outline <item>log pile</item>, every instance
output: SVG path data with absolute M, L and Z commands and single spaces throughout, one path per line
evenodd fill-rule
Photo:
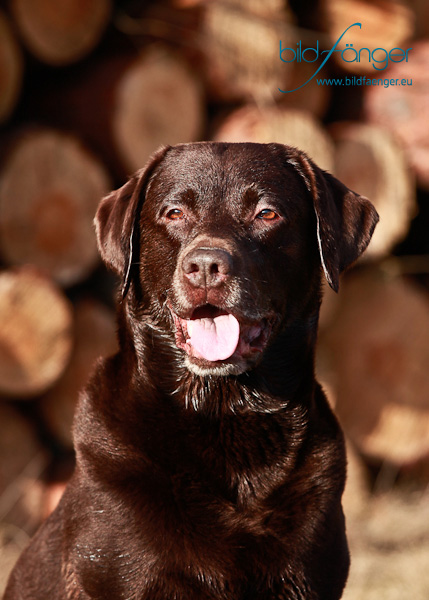
M 141 167 L 158 145 L 206 139 L 289 143 L 306 151 L 316 163 L 374 202 L 382 218 L 369 249 L 357 267 L 345 277 L 339 296 L 328 290 L 322 307 L 318 368 L 350 442 L 351 461 L 348 500 L 349 512 L 357 514 L 368 498 L 368 471 L 390 466 L 400 473 L 421 473 L 425 486 L 429 480 L 429 376 L 428 372 L 429 224 L 429 46 L 428 9 L 425 1 L 314 0 L 311 15 L 295 2 L 283 0 L 174 0 L 114 3 L 109 0 L 13 0 L 1 4 L 0 29 L 0 477 L 0 546 L 9 547 L 11 557 L 35 524 L 52 509 L 66 479 L 47 485 L 41 472 L 62 463 L 71 451 L 71 423 L 74 406 L 96 358 L 115 351 L 112 280 L 99 263 L 92 222 L 99 200 L 110 188 L 122 186 L 128 174 Z M 395 52 L 384 69 L 375 70 L 376 49 L 407 49 L 407 61 Z M 15 465 L 1 441 L 8 429 L 23 452 L 22 461 Z M 315 77 L 324 55 L 350 24 L 363 23 L 349 30 L 338 50 Z M 368 48 L 373 62 L 352 60 L 352 49 Z M 317 78 L 346 78 L 355 83 L 318 85 Z M 19 500 L 17 512 L 7 509 L 12 491 Z M 12 544 L 1 541 L 12 529 L 20 532 Z M 281 62 L 279 41 L 287 51 Z M 375 77 L 383 83 L 367 85 Z

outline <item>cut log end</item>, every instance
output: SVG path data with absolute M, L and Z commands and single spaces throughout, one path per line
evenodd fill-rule
M 427 369 L 429 358 L 427 335 L 429 328 L 429 301 L 422 291 L 400 278 L 387 278 L 383 272 L 371 269 L 351 274 L 343 283 L 338 311 L 321 338 L 319 351 L 329 355 L 331 360 L 332 385 L 335 390 L 337 412 L 345 430 L 360 452 L 370 458 L 388 462 L 399 467 L 415 463 L 429 456 L 429 375 Z
M 352 73 L 359 74 L 371 73 L 379 75 L 380 71 L 376 71 L 385 64 L 386 56 L 384 49 L 389 50 L 400 47 L 407 40 L 411 38 L 414 30 L 414 15 L 412 10 L 404 0 L 373 2 L 366 0 L 321 0 L 320 7 L 321 16 L 324 28 L 330 39 L 330 48 L 336 43 L 348 28 L 352 27 L 339 42 L 338 48 L 341 52 L 334 52 L 334 58 L 342 69 Z
M 334 146 L 328 134 L 326 134 L 319 122 L 308 112 L 276 106 L 261 109 L 252 105 L 247 105 L 233 112 L 220 126 L 215 134 L 215 140 L 230 142 L 253 142 L 266 143 L 275 142 L 297 147 L 306 152 L 321 168 L 332 171 L 334 163 Z
M 31 267 L 2 272 L 0 276 L 0 391 L 3 395 L 11 397 L 30 397 L 41 393 L 54 383 L 62 373 L 68 361 L 72 344 L 71 334 L 72 316 L 70 305 L 58 288 L 47 278 Z
M 112 129 L 119 155 L 127 169 L 133 171 L 143 166 L 153 152 L 162 145 L 184 143 L 199 140 L 204 120 L 204 115 L 201 90 L 199 84 L 184 62 L 164 50 L 153 49 L 146 52 L 125 71 L 116 89 L 116 107 L 112 122 Z
M 83 2 L 79 0 L 18 0 L 10 0 L 11 9 L 23 39 L 31 52 L 40 60 L 50 65 L 59 66 L 75 62 L 83 57 L 91 51 L 99 41 L 108 21 L 111 11 L 111 0 L 91 0 L 91 2 Z
M 82 280 L 89 275 L 98 263 L 98 256 L 92 221 L 99 201 L 110 188 L 110 181 L 104 169 L 74 138 L 50 130 L 31 131 L 21 137 L 12 148 L 8 159 L 3 167 L 0 188 L 0 240 L 2 256 L 10 265 L 33 263 L 48 272 L 61 284 L 70 285 Z
M 356 192 L 369 198 L 379 213 L 380 219 L 365 255 L 372 258 L 386 255 L 391 249 L 405 237 L 409 229 L 410 222 L 417 212 L 415 197 L 415 181 L 405 157 L 403 150 L 391 135 L 383 129 L 373 125 L 353 123 L 336 123 L 330 130 L 336 145 L 334 174 L 350 188 Z
M 273 91 L 284 87 L 289 79 L 291 70 L 290 65 L 279 60 L 278 55 L 279 39 L 287 46 L 292 45 L 294 37 L 292 31 L 293 20 L 285 4 L 276 0 L 268 2 L 248 2 L 236 0 L 232 2 L 208 2 L 205 7 L 204 18 L 204 49 L 206 53 L 206 74 L 209 84 L 210 91 L 215 98 L 223 100 L 251 99 L 256 98 L 261 101 L 272 101 Z

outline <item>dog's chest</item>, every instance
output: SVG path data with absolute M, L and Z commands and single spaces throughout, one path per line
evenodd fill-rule
M 188 588 L 198 592 L 195 599 L 236 597 L 227 595 L 251 574 L 257 580 L 259 570 L 262 574 L 266 569 L 263 565 L 277 561 L 284 553 L 284 547 L 272 534 L 266 531 L 256 505 L 245 509 L 219 497 L 214 499 L 209 490 L 196 490 L 191 481 L 180 483 L 180 496 L 172 489 L 169 499 L 164 491 L 164 501 L 155 492 L 152 503 L 145 501 L 143 510 L 134 510 L 124 505 L 95 513 L 90 527 L 82 533 L 74 549 L 73 563 L 81 585 L 91 597 L 137 598 L 141 600 L 172 597 L 173 591 L 185 581 Z M 189 485 L 187 494 L 183 493 L 183 486 Z
M 284 555 L 284 547 L 267 525 L 273 512 L 269 499 L 284 479 L 288 461 L 285 449 L 275 445 L 282 437 L 278 431 L 269 444 L 258 441 L 259 447 L 257 453 L 248 435 L 245 443 L 234 427 L 206 440 L 203 452 L 193 435 L 192 448 L 201 450 L 193 455 L 185 442 L 174 467 L 170 461 L 163 465 L 155 464 L 116 491 L 113 500 L 111 493 L 96 496 L 90 504 L 87 526 L 81 532 L 75 548 L 74 560 L 77 572 L 81 573 L 82 585 L 96 597 L 103 597 L 111 586 L 121 586 L 115 598 L 153 598 L 150 587 L 171 577 L 187 577 L 204 599 L 203 589 L 220 590 L 238 579 L 246 579 L 244 571 L 260 569 L 263 564 Z

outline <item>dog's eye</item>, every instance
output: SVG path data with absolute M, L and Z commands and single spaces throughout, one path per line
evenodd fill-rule
M 179 209 L 175 208 L 170 210 L 169 210 L 166 215 L 167 218 L 171 220 L 180 220 L 185 218 L 185 215 L 183 211 Z
M 255 217 L 262 220 L 270 221 L 274 220 L 278 218 L 278 215 L 274 210 L 270 209 L 264 209 Z

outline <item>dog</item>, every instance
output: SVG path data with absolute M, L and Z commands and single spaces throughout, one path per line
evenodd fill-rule
M 339 276 L 367 247 L 378 219 L 374 206 L 315 165 L 301 150 L 279 144 L 201 142 L 161 148 L 123 187 L 103 198 L 94 221 L 102 260 L 121 277 L 117 315 L 120 350 L 115 356 L 99 361 L 78 405 L 74 425 L 76 469 L 56 510 L 45 522 L 19 560 L 9 581 L 4 600 L 287 600 L 335 600 L 341 597 L 348 573 L 349 558 L 341 500 L 345 482 L 346 460 L 342 432 L 314 375 L 314 356 L 323 276 L 334 290 L 338 290 Z

